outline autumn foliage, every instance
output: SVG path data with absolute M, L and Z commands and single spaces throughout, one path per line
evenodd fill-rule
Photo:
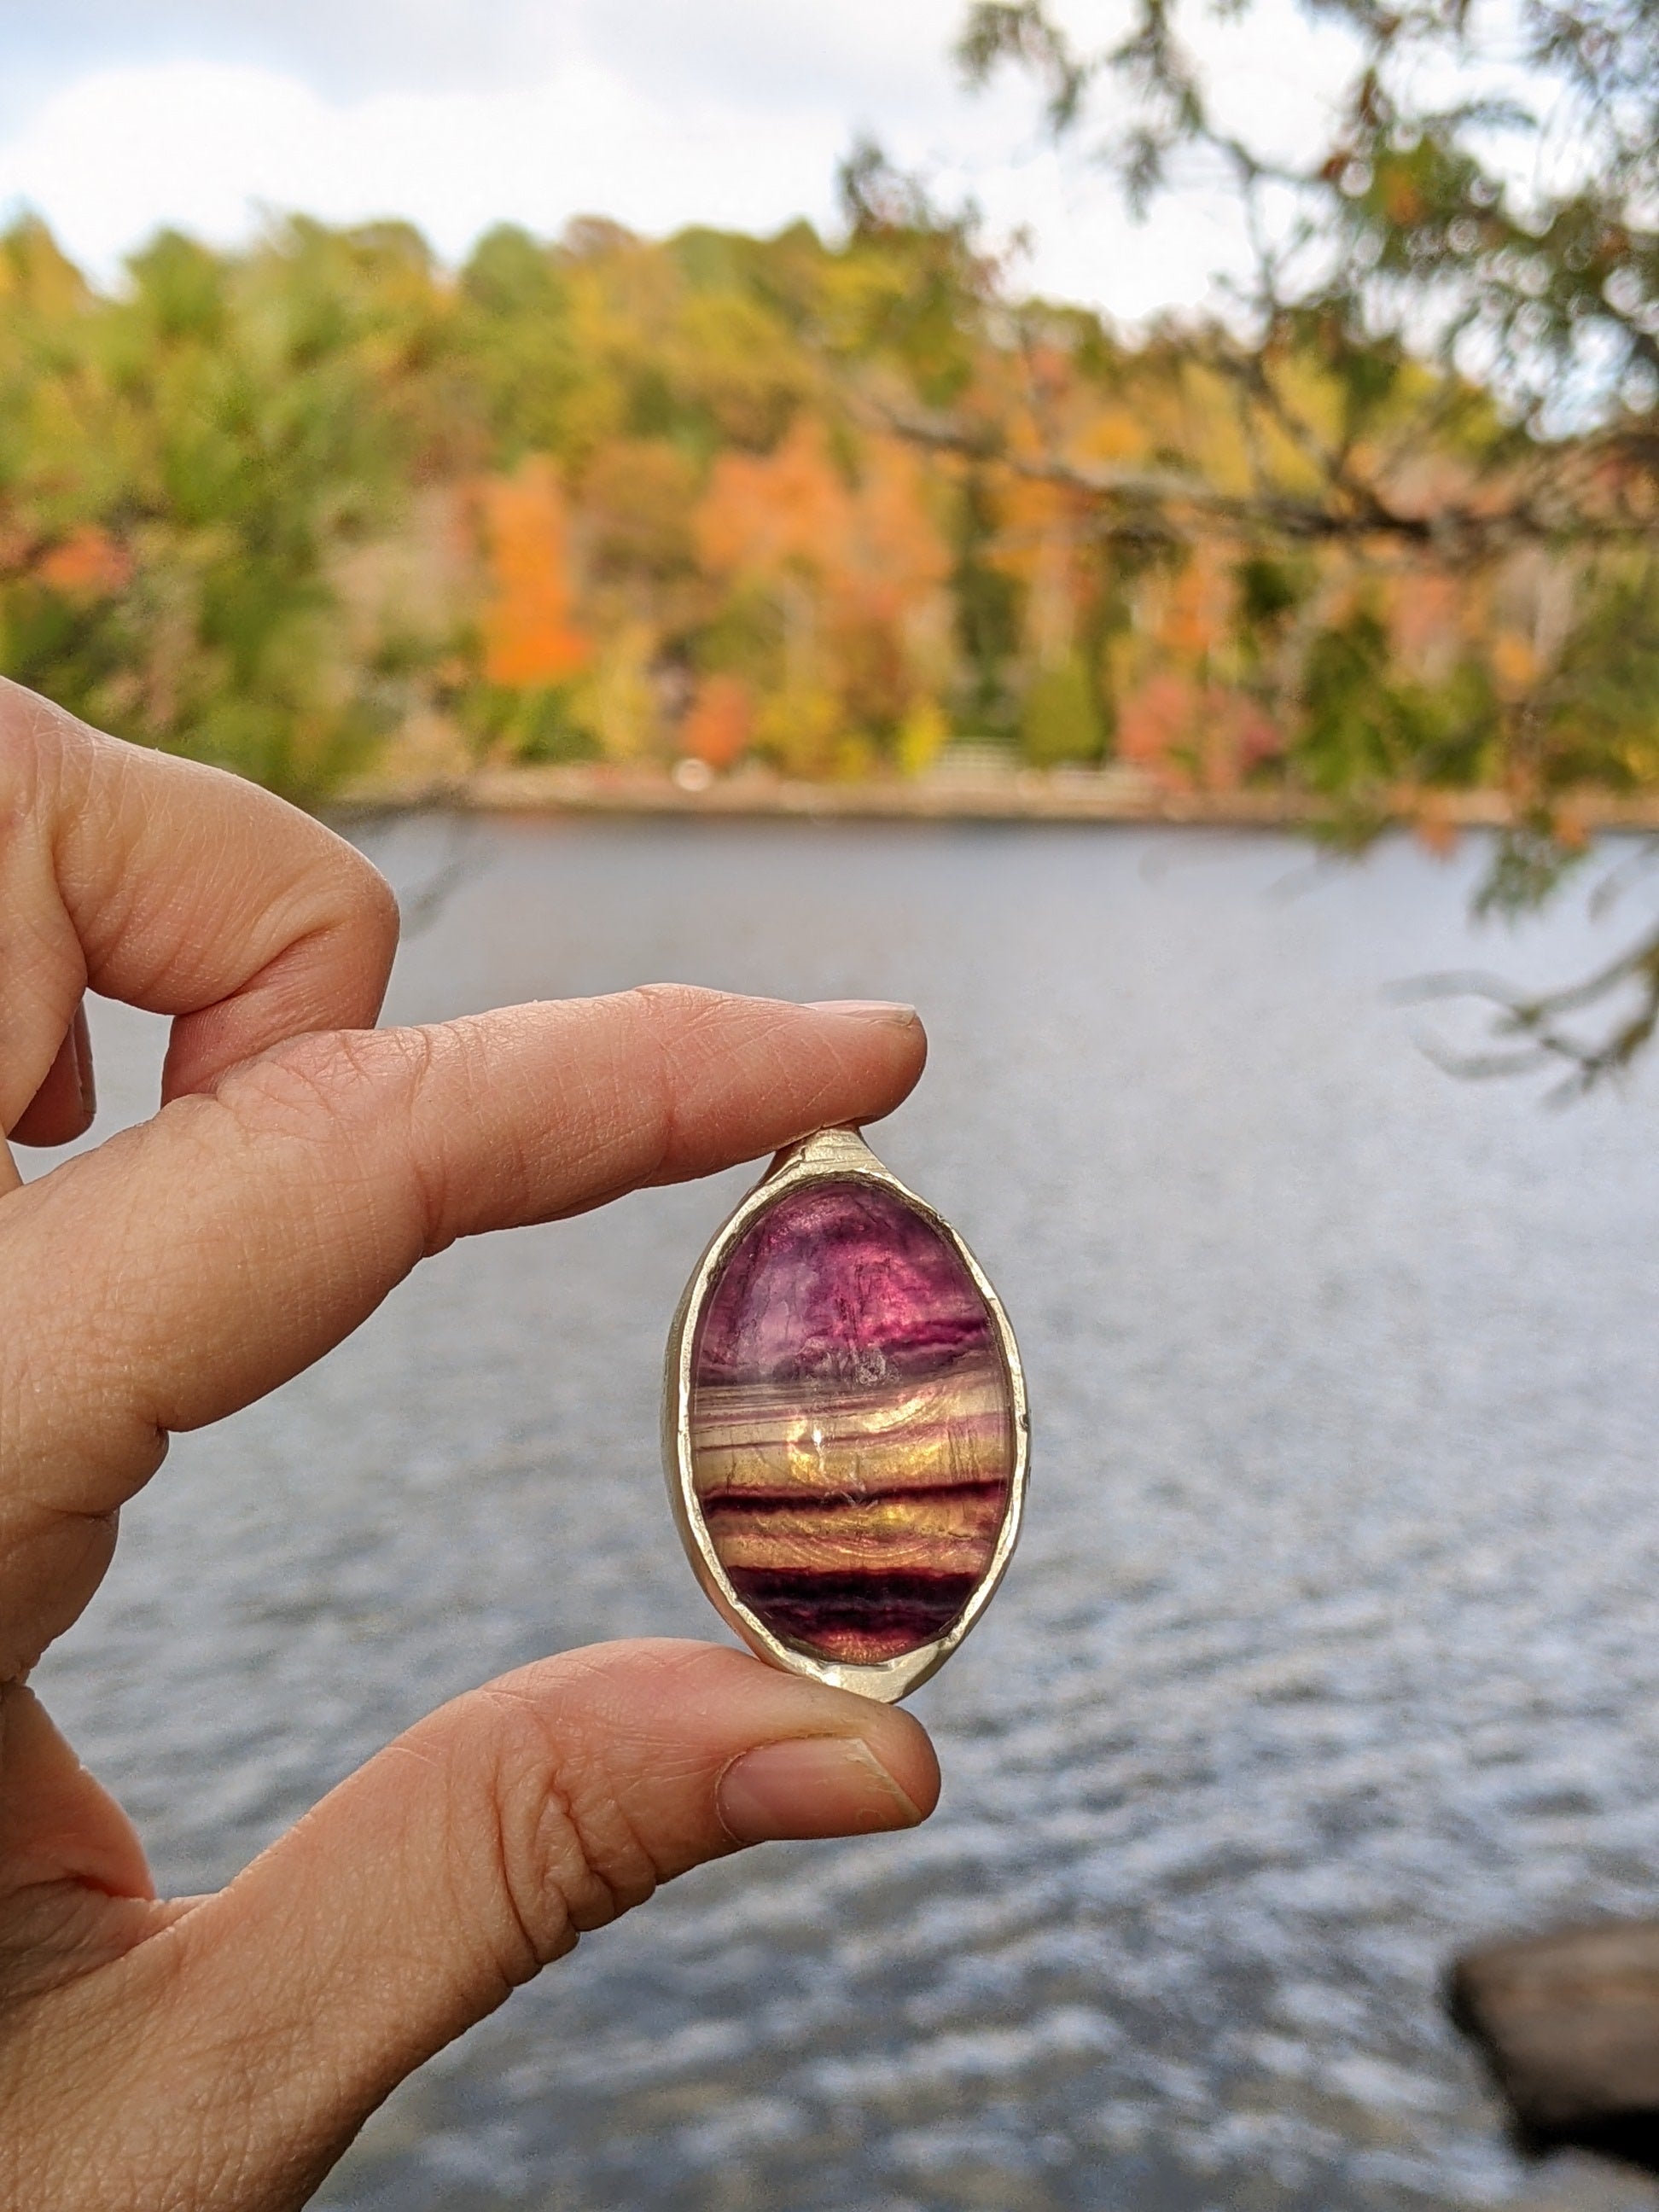
M 565 497 L 556 471 L 545 457 L 533 456 L 512 476 L 492 477 L 480 486 L 483 547 L 488 581 L 478 618 L 481 666 L 486 683 L 515 690 L 560 686 L 580 671 L 591 659 L 591 643 L 573 623 L 575 586 L 570 557 L 569 527 Z
M 1293 516 L 1311 478 L 1305 447 L 1216 372 L 1204 332 L 1166 331 L 1130 346 L 1089 314 L 1013 297 L 961 226 L 866 207 L 839 245 L 799 224 L 768 240 L 695 229 L 659 244 L 588 221 L 551 246 L 500 229 L 452 275 L 401 225 L 338 232 L 296 220 L 236 255 L 163 235 L 101 294 L 28 222 L 0 240 L 0 668 L 130 737 L 229 764 L 307 799 L 377 760 L 456 775 L 479 760 L 675 761 L 816 776 L 918 775 L 960 740 L 1042 771 L 1114 763 L 1172 787 L 1279 784 L 1364 808 L 1388 794 L 1495 783 L 1562 814 L 1583 784 L 1631 790 L 1659 779 L 1659 587 L 1642 544 L 1465 544 L 1258 527 L 1229 508 L 1234 491 Z M 1303 421 L 1388 483 L 1395 506 L 1427 517 L 1500 496 L 1518 434 L 1483 397 L 1401 356 L 1361 380 L 1336 341 L 1314 324 L 1285 338 L 1271 369 Z

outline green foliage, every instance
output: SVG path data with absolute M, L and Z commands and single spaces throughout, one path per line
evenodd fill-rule
M 239 769 L 304 800 L 319 797 L 368 757 L 399 717 L 399 703 L 369 641 L 351 635 L 332 572 L 351 549 L 395 516 L 416 441 L 394 372 L 433 313 L 430 274 L 415 234 L 386 227 L 341 234 L 298 222 L 247 256 L 231 260 L 170 233 L 133 258 L 123 295 L 101 301 L 70 283 L 33 228 L 12 233 L 3 252 L 14 286 L 0 304 L 16 404 L 0 480 L 0 647 L 7 672 L 121 733 Z
M 1309 786 L 1329 796 L 1364 804 L 1397 783 L 1468 787 L 1478 781 L 1484 757 L 1498 735 L 1497 704 L 1485 672 L 1476 662 L 1461 661 L 1440 684 L 1432 686 L 1404 679 L 1394 670 L 1389 629 L 1374 608 L 1362 606 L 1316 635 L 1304 661 L 1304 721 L 1297 749 L 1297 764 Z
M 1309 580 L 1287 561 L 1255 552 L 1240 562 L 1237 572 L 1241 617 L 1251 631 L 1274 629 L 1306 597 Z
M 530 452 L 561 452 L 569 413 L 570 397 L 580 377 L 569 287 L 552 250 L 538 244 L 518 226 L 500 226 L 480 240 L 460 276 L 461 351 L 490 449 L 508 467 Z
M 839 173 L 842 205 L 856 252 L 852 260 L 860 279 L 855 294 L 848 295 L 842 349 L 858 356 L 882 356 L 902 366 L 917 393 L 931 405 L 945 405 L 959 398 L 971 380 L 981 331 L 981 311 L 994 281 L 994 269 L 979 250 L 972 214 L 949 215 L 937 208 L 920 185 L 895 169 L 877 145 L 866 137 L 857 144 Z
M 1022 629 L 1022 597 L 1017 579 L 991 559 L 996 536 L 996 505 L 984 472 L 969 470 L 963 480 L 955 505 L 956 566 L 952 580 L 957 639 L 963 665 L 957 716 L 969 733 L 1006 734 L 1013 727 L 1014 709 L 1009 674 L 1018 665 Z
M 1034 766 L 1046 769 L 1066 763 L 1089 763 L 1099 760 L 1105 742 L 1094 686 L 1080 653 L 1073 653 L 1039 669 L 1029 686 L 1020 715 L 1020 743 L 1024 757 Z
M 1493 857 L 1473 902 L 1475 915 L 1515 921 L 1542 905 L 1584 861 L 1586 847 L 1564 847 L 1547 817 L 1528 821 L 1504 832 L 1498 840 Z
M 595 759 L 602 754 L 601 744 L 580 714 L 577 695 L 570 685 L 548 685 L 517 689 L 480 683 L 469 690 L 462 706 L 462 722 L 479 748 L 495 757 L 532 763 L 571 763 Z
M 1540 708 L 1556 784 L 1589 780 L 1632 791 L 1651 787 L 1659 776 L 1659 576 L 1651 562 L 1626 553 L 1605 561 L 1600 589 L 1585 592 L 1582 617 L 1563 647 L 1558 668 Z

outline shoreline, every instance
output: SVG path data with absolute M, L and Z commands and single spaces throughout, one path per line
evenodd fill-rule
M 749 774 L 708 781 L 615 765 L 530 765 L 487 769 L 458 780 L 369 779 L 342 794 L 349 812 L 458 811 L 503 814 L 647 816 L 681 817 L 1080 823 L 1278 830 L 1337 827 L 1352 817 L 1316 795 L 1257 789 L 1203 793 L 1169 791 L 1130 771 L 1016 771 L 992 776 L 933 776 L 906 782 L 894 778 L 832 785 Z M 1515 825 L 1518 809 L 1501 791 L 1402 792 L 1385 817 L 1391 825 L 1425 830 L 1498 830 Z M 1558 804 L 1557 818 L 1574 833 L 1659 831 L 1659 792 L 1634 798 L 1585 791 Z

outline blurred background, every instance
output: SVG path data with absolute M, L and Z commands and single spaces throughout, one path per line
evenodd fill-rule
M 1029 1539 L 986 1624 L 917 1704 L 942 1742 L 947 1799 L 921 1837 L 765 1853 L 696 1875 L 582 1951 L 392 2099 L 322 2197 L 342 2208 L 890 2208 L 1654 2206 L 1644 2173 L 1572 2154 L 1529 2163 L 1441 2005 L 1447 1960 L 1481 1936 L 1656 1909 L 1653 1332 L 1659 1173 L 1650 1138 L 1659 955 L 1644 832 L 1659 826 L 1659 29 L 1644 0 L 1412 4 L 715 6 L 61 0 L 0 9 L 0 670 L 131 738 L 215 762 L 337 815 L 395 879 L 411 919 L 390 1011 L 402 1020 L 668 975 L 786 995 L 913 998 L 935 1039 L 930 1077 L 878 1142 L 965 1232 L 1004 1292 L 1029 1362 L 1037 1443 Z M 742 1176 L 444 1255 L 315 1372 L 173 1457 L 133 1510 L 106 1589 L 40 1673 L 72 1739 L 133 1806 L 167 1887 L 216 1884 L 357 1760 L 441 1697 L 547 1650 L 640 1630 L 718 1632 L 680 1558 L 655 1464 L 657 1362 L 674 1297 Z M 146 1017 L 94 1007 L 106 1127 L 152 1109 L 161 1042 Z

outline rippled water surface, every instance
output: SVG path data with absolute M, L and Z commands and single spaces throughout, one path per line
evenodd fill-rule
M 402 955 L 391 1012 L 407 1019 L 671 975 L 788 995 L 913 997 L 935 1040 L 929 1078 L 877 1140 L 896 1169 L 963 1227 L 1002 1290 L 1026 1351 L 1037 1438 L 1029 1534 L 1002 1596 L 917 1708 L 939 1735 L 948 1782 L 939 1816 L 915 1837 L 765 1850 L 696 1873 L 556 1969 L 393 2098 L 321 2200 L 373 2212 L 1096 2208 L 1650 2207 L 1650 2185 L 1584 2162 L 1522 2167 L 1437 2001 L 1448 1954 L 1480 1935 L 1601 1912 L 1659 1911 L 1659 1084 L 1553 1114 L 1519 1087 L 1461 1085 L 1430 1065 L 1387 984 L 1472 957 L 1528 977 L 1569 975 L 1613 938 L 1564 915 L 1511 939 L 1471 937 L 1463 917 L 1476 856 L 1444 866 L 1402 845 L 1321 879 L 1293 842 L 1102 830 L 596 824 L 478 827 L 438 918 Z M 719 1632 L 678 1553 L 655 1457 L 659 1348 L 681 1281 L 742 1176 L 447 1254 L 319 1370 L 213 1435 L 185 1439 L 127 1525 L 106 1588 L 39 1678 L 81 1747 L 133 1806 L 168 1887 L 214 1885 L 386 1736 L 448 1694 L 550 1650 L 631 1632 Z M 157 1056 L 150 1024 L 102 1009 L 103 1092 L 117 1119 L 140 1112 Z M 431 823 L 401 830 L 380 856 L 405 885 L 429 883 L 453 833 Z

